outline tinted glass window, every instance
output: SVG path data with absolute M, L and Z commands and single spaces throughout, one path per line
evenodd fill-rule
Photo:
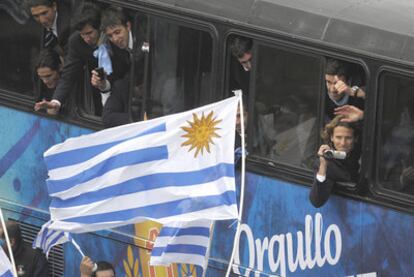
M 380 78 L 380 89 L 382 97 L 382 109 L 380 113 L 381 118 L 379 127 L 380 131 L 379 155 L 378 159 L 379 163 L 378 172 L 380 183 L 383 187 L 397 192 L 414 195 L 414 92 L 414 78 L 401 76 L 390 73 L 385 73 Z
M 29 14 L 25 12 L 20 1 L 7 1 L 0 5 L 0 26 L 2 26 L 0 34 L 0 89 L 15 92 L 28 96 L 33 96 L 33 70 L 35 59 L 39 52 L 41 34 L 41 28 L 31 18 Z
M 179 25 L 163 19 L 153 18 L 150 24 L 151 31 L 150 42 L 150 57 L 149 66 L 151 74 L 148 77 L 148 83 L 146 105 L 145 111 L 151 118 L 182 111 L 202 104 L 206 102 L 211 89 L 212 47 L 212 38 L 208 32 L 202 31 Z
M 257 49 L 257 60 L 255 72 L 255 114 L 253 120 L 253 128 L 254 136 L 253 140 L 249 140 L 254 154 L 271 159 L 275 161 L 301 167 L 310 168 L 312 163 L 312 158 L 316 152 L 318 137 L 317 109 L 321 88 L 322 60 L 319 58 L 259 45 Z

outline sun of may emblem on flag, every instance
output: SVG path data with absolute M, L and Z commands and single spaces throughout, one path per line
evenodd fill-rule
M 190 125 L 190 127 L 181 127 L 187 134 L 180 136 L 188 139 L 180 145 L 183 146 L 191 146 L 188 152 L 194 149 L 196 149 L 194 156 L 196 158 L 199 153 L 203 154 L 205 148 L 208 153 L 210 153 L 210 144 L 214 144 L 212 138 L 214 137 L 219 138 L 220 136 L 215 132 L 220 129 L 215 126 L 223 120 L 216 120 L 216 118 L 212 118 L 214 114 L 212 110 L 206 117 L 203 111 L 201 118 L 198 118 L 197 114 L 193 113 L 193 121 L 187 121 Z

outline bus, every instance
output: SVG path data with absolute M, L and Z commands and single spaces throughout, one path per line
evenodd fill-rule
M 144 120 L 144 112 L 151 118 L 186 110 L 222 99 L 231 95 L 240 78 L 244 78 L 247 115 L 247 158 L 244 206 L 239 239 L 232 267 L 232 276 L 411 276 L 414 271 L 414 240 L 411 235 L 414 225 L 414 185 L 413 181 L 414 143 L 414 61 L 413 4 L 409 1 L 321 0 L 317 1 L 285 0 L 96 0 L 103 9 L 112 6 L 123 8 L 130 14 L 133 29 L 142 34 L 148 46 L 143 67 L 133 69 L 144 73 L 144 83 L 137 87 L 136 74 L 131 77 L 129 113 L 134 120 Z M 22 226 L 24 238 L 30 243 L 42 224 L 49 219 L 49 200 L 45 183 L 48 175 L 41 156 L 49 147 L 68 138 L 103 129 L 102 119 L 97 113 L 89 82 L 90 72 L 84 71 L 81 85 L 70 95 L 73 103 L 65 114 L 55 116 L 32 110 L 37 98 L 33 62 L 41 47 L 42 30 L 23 7 L 22 0 L 5 0 L 0 5 L 0 69 L 0 206 L 8 219 L 18 221 Z M 338 184 L 326 204 L 319 208 L 313 207 L 308 198 L 314 175 L 313 163 L 321 140 L 319 134 L 324 125 L 325 101 L 327 97 L 324 68 L 329 59 L 344 61 L 352 67 L 366 93 L 361 141 L 360 176 L 356 184 Z M 179 264 L 169 267 L 153 267 L 149 265 L 149 257 L 154 240 L 162 226 L 152 222 L 74 236 L 84 252 L 95 260 L 107 260 L 114 264 L 118 276 L 225 276 L 232 250 L 236 224 L 230 220 L 215 223 L 205 272 L 197 266 Z M 49 260 L 53 276 L 78 276 L 81 256 L 70 244 L 55 248 Z M 231 43 L 238 37 L 248 38 L 252 42 L 250 71 L 245 72 L 231 52 Z M 84 4 L 84 0 L 61 0 L 75 9 Z

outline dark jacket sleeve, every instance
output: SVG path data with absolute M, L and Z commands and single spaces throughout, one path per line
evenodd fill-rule
M 340 182 L 356 182 L 358 178 L 358 172 L 359 168 L 357 156 L 352 153 L 347 159 L 343 160 L 337 160 L 333 159 L 328 162 L 326 180 L 321 183 L 316 178 L 316 173 L 319 166 L 319 158 L 315 164 L 315 176 L 310 193 L 309 197 L 312 205 L 316 207 L 320 207 L 326 203 L 330 196 L 335 183 Z
M 79 79 L 79 78 L 83 72 L 83 67 L 85 63 L 80 54 L 79 46 L 80 40 L 79 34 L 80 33 L 76 32 L 70 37 L 68 53 L 65 58 L 64 65 L 61 76 L 54 94 L 52 98 L 58 100 L 62 104 L 64 103 L 71 91 L 74 85 Z
M 58 14 L 57 25 L 58 39 L 58 43 L 60 47 L 64 50 L 64 53 L 67 53 L 67 46 L 69 38 L 71 34 L 71 28 L 70 24 L 71 20 L 71 10 L 70 5 L 69 5 L 63 1 L 58 1 L 58 8 L 57 6 Z
M 103 122 L 106 127 L 112 127 L 126 124 L 131 123 L 130 117 L 128 112 L 129 86 L 129 78 L 127 75 L 126 77 L 115 82 L 110 96 L 107 101 L 104 107 L 102 117 Z
M 327 201 L 328 200 L 332 190 L 334 183 L 334 181 L 330 179 L 326 178 L 326 179 L 323 183 L 319 182 L 316 178 L 316 173 L 314 179 L 312 186 L 312 188 L 310 192 L 309 198 L 313 206 L 318 208 L 319 207 L 323 206 Z
M 34 271 L 32 276 L 35 277 L 48 277 L 50 276 L 49 265 L 47 260 L 45 256 L 37 249 L 36 248 L 37 253 L 34 258 L 35 259 L 34 264 Z

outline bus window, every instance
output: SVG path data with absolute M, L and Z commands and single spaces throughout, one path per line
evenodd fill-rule
M 140 111 L 136 111 L 136 107 L 141 103 L 143 93 L 142 89 L 145 70 L 146 51 L 143 51 L 143 46 L 148 44 L 147 33 L 147 16 L 132 10 L 124 9 L 114 6 L 103 8 L 102 18 L 107 24 L 114 18 L 120 18 L 121 23 L 125 19 L 127 23 L 118 25 L 114 28 L 107 26 L 103 32 L 99 43 L 104 43 L 109 50 L 111 61 L 111 68 L 112 72 L 104 77 L 112 84 L 113 88 L 117 82 L 123 82 L 122 88 L 118 95 L 122 95 L 121 98 L 128 98 L 128 91 L 132 91 L 133 118 L 139 119 L 136 115 Z M 102 112 L 102 108 L 107 102 L 111 94 L 111 90 L 101 92 L 91 86 L 91 68 L 85 68 L 84 71 L 83 93 L 78 93 L 80 107 L 85 114 L 101 116 Z M 122 106 L 122 111 L 116 111 L 127 114 L 128 103 Z M 118 33 L 121 29 L 122 31 L 118 38 Z M 101 67 L 105 64 L 104 59 L 103 60 Z M 129 35 L 133 38 L 131 41 Z M 124 124 L 129 122 L 121 122 Z M 114 105 L 113 100 L 111 105 Z
M 255 135 L 253 139 L 249 139 L 254 154 L 279 162 L 299 167 L 311 168 L 312 161 L 317 149 L 318 134 L 317 112 L 321 84 L 322 68 L 322 58 L 296 53 L 260 45 L 257 48 L 257 60 L 255 72 L 255 114 L 253 131 Z
M 392 190 L 396 192 L 407 194 L 414 196 L 414 96 L 413 92 L 414 88 L 414 78 L 399 75 L 392 73 L 383 73 L 380 77 L 380 91 L 382 98 L 382 108 L 379 112 L 382 116 L 379 127 L 380 133 L 378 167 L 378 172 L 379 184 L 384 188 Z
M 34 60 L 39 52 L 41 33 L 41 29 L 38 25 L 34 23 L 29 14 L 20 6 L 19 2 L 12 1 L 8 1 L 0 6 L 0 26 L 3 26 L 0 36 L 0 62 L 0 90 L 15 92 L 25 96 L 33 97 L 33 70 Z
M 166 20 L 157 18 L 152 18 L 150 25 L 151 30 L 149 50 L 150 56 L 150 66 L 151 72 L 149 77 L 150 81 L 147 89 L 148 93 L 146 101 L 145 111 L 150 118 L 156 117 L 181 111 L 195 107 L 207 101 L 207 98 L 211 91 L 212 46 L 212 37 L 208 32 L 178 25 Z
M 341 106 L 350 105 L 362 111 L 364 110 L 364 100 L 366 95 L 365 78 L 365 73 L 362 67 L 358 64 L 327 57 L 325 65 L 325 70 L 324 75 L 326 87 L 325 86 L 326 93 L 324 111 L 324 123 L 327 124 L 336 116 L 335 109 Z

